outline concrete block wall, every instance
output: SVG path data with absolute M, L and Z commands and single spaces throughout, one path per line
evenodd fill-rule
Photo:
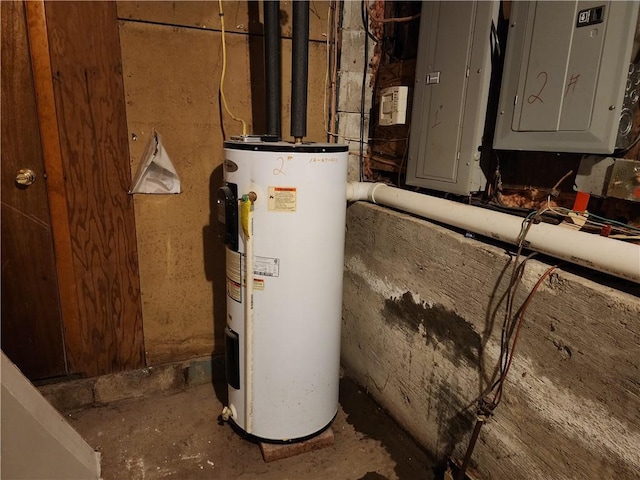
M 365 57 L 364 47 L 366 33 L 361 14 L 361 2 L 347 1 L 342 3 L 342 22 L 340 55 L 340 64 L 338 72 L 338 78 L 339 90 L 337 112 L 337 130 L 339 143 L 347 143 L 349 147 L 349 180 L 356 181 L 360 179 L 360 130 L 362 106 L 361 102 L 363 77 L 365 82 L 364 135 L 364 152 L 366 153 L 372 95 L 372 89 L 370 85 L 370 75 L 371 69 L 367 67 L 367 76 L 364 75 Z M 373 50 L 373 42 L 370 40 L 367 56 L 367 65 L 371 58 Z
M 489 314 L 502 293 L 510 275 L 510 256 L 504 248 L 465 237 L 462 233 L 374 205 L 358 203 L 348 207 L 345 267 L 342 354 L 343 367 L 418 441 L 441 458 L 451 455 L 462 459 L 475 421 L 475 400 L 486 385 L 498 360 L 502 317 L 500 311 L 493 322 Z M 529 307 L 501 404 L 483 429 L 473 455 L 473 464 L 485 479 L 636 479 L 640 470 L 640 299 L 633 294 L 608 287 L 558 268 L 543 284 Z M 520 304 L 548 265 L 535 259 L 529 260 L 515 304 Z

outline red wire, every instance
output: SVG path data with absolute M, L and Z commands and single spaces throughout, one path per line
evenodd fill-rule
M 504 373 L 501 377 L 501 379 L 493 401 L 494 407 L 499 403 L 502 392 L 502 387 L 507 376 L 514 356 L 519 336 L 519 333 L 524 319 L 524 315 L 530 303 L 538 289 L 543 282 L 557 267 L 558 265 L 548 268 L 538 280 L 525 300 L 520 310 L 518 317 L 515 334 L 508 362 Z

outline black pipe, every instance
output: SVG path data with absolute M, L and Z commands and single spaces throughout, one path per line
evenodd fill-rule
M 266 108 L 266 116 L 267 136 L 273 137 L 279 141 L 282 137 L 281 128 L 281 60 L 280 37 L 279 4 L 279 0 L 264 0 L 264 50 L 265 72 Z
M 308 64 L 309 15 L 309 4 L 307 0 L 293 2 L 292 60 L 291 117 L 291 136 L 294 137 L 296 143 L 300 143 L 306 134 L 307 108 Z

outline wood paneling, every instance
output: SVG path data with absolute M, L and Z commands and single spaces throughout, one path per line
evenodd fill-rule
M 132 170 L 137 172 L 152 126 L 161 133 L 164 145 L 181 179 L 183 192 L 179 195 L 134 195 L 142 293 L 146 356 L 148 365 L 223 352 L 226 303 L 224 281 L 224 250 L 216 236 L 215 194 L 221 181 L 223 152 L 218 91 L 222 62 L 221 34 L 211 30 L 160 25 L 153 22 L 159 13 L 152 8 L 154 3 L 118 3 L 118 9 L 138 7 L 138 21 L 120 21 L 120 31 Z M 251 48 L 262 39 L 257 35 L 226 35 L 227 61 L 225 94 L 231 111 L 249 123 L 249 132 L 265 132 L 254 121 L 260 118 L 253 97 L 264 96 L 264 91 L 255 83 L 253 55 L 262 55 L 261 48 Z M 323 106 L 326 58 L 325 44 L 310 41 L 308 140 L 325 141 Z M 282 43 L 283 135 L 289 139 L 289 113 L 291 40 L 283 39 Z M 182 2 L 164 2 L 164 13 L 175 12 L 174 19 L 184 18 L 193 12 L 194 4 Z M 227 135 L 239 135 L 242 127 L 224 112 L 222 116 Z M 232 2 L 225 1 L 225 16 L 229 21 Z
M 78 316 L 76 324 L 66 326 L 79 336 L 81 351 L 75 352 L 74 363 L 88 376 L 144 366 L 144 353 L 133 202 L 127 191 L 131 182 L 130 173 L 120 47 L 115 2 L 50 2 L 45 5 L 58 122 L 72 243 L 73 262 L 78 294 Z
M 150 22 L 203 29 L 220 30 L 219 5 L 217 0 L 205 1 L 181 1 L 177 2 L 159 1 L 118 1 L 118 14 L 120 18 L 152 23 Z M 223 0 L 223 7 L 225 22 L 225 30 L 229 32 L 241 33 L 262 34 L 263 12 L 263 2 L 251 1 L 235 1 Z M 329 8 L 329 2 L 311 0 L 309 4 L 310 11 L 309 24 L 309 32 L 310 40 L 324 43 L 327 39 L 324 35 L 327 31 L 327 16 Z M 292 31 L 292 1 L 280 0 L 280 6 L 281 34 L 286 37 L 291 37 Z M 258 11 L 258 16 L 251 14 L 255 6 Z
M 2 349 L 30 379 L 35 379 L 56 376 L 65 374 L 64 350 L 51 224 L 47 200 L 47 194 L 30 59 L 24 6 L 23 2 L 2 2 L 0 6 L 2 19 L 1 40 L 1 91 L 2 223 Z M 22 168 L 30 168 L 35 172 L 36 182 L 28 187 L 18 187 L 14 182 L 16 171 Z

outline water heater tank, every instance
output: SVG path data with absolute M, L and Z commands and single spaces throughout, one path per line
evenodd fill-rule
M 332 144 L 292 144 L 284 142 L 264 142 L 245 139 L 225 142 L 224 183 L 218 194 L 218 217 L 226 245 L 227 320 L 226 339 L 227 373 L 229 396 L 228 412 L 232 421 L 247 433 L 263 441 L 288 442 L 303 440 L 321 432 L 332 422 L 338 407 L 339 364 L 346 198 L 347 146 Z M 242 198 L 253 198 L 249 227 L 253 265 L 252 298 L 247 297 L 247 259 L 248 241 L 242 227 Z

